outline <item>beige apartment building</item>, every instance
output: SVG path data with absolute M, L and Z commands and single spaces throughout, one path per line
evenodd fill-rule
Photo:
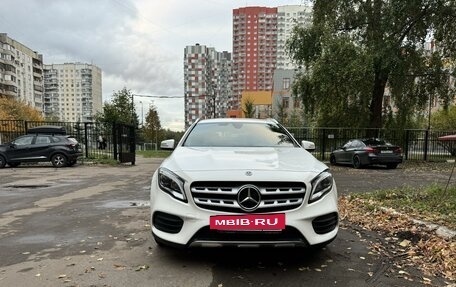
M 44 86 L 43 88 L 43 57 L 42 55 L 11 38 L 5 33 L 0 33 L 0 96 L 4 96 L 23 101 L 36 108 L 37 110 L 42 111 Z
M 93 121 L 95 114 L 102 111 L 102 73 L 100 68 L 92 64 L 80 63 L 66 63 L 58 64 L 44 65 L 44 83 L 45 91 L 43 99 L 44 103 L 43 108 L 44 115 L 48 118 L 53 118 L 61 121 L 78 122 L 88 122 Z

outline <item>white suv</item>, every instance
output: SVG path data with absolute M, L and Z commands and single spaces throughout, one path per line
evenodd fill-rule
M 169 245 L 178 247 L 257 246 L 308 246 L 323 247 L 336 237 L 338 230 L 337 190 L 333 178 L 326 165 L 314 158 L 305 148 L 314 147 L 313 143 L 304 141 L 302 148 L 289 132 L 275 120 L 239 119 L 209 119 L 195 122 L 186 132 L 171 155 L 161 165 L 153 175 L 151 183 L 151 223 L 152 233 L 158 245 Z

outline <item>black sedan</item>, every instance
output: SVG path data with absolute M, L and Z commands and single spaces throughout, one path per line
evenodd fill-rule
M 361 168 L 365 166 L 378 164 L 381 165 L 386 165 L 387 168 L 392 169 L 396 168 L 403 160 L 401 148 L 384 140 L 375 138 L 368 139 L 354 139 L 350 140 L 341 147 L 333 151 L 330 156 L 330 163 L 334 165 L 339 164 L 348 164 L 353 165 L 354 168 Z

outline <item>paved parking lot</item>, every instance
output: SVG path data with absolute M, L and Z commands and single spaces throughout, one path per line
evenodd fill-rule
M 150 177 L 162 160 L 138 158 L 136 166 L 118 166 L 78 165 L 74 167 L 58 169 L 41 165 L 0 169 L 0 286 L 221 286 L 421 286 L 417 281 L 411 282 L 397 277 L 393 270 L 394 263 L 369 251 L 369 243 L 380 240 L 379 236 L 343 223 L 338 238 L 324 250 L 317 252 L 306 250 L 280 249 L 214 249 L 182 251 L 158 248 L 151 238 L 148 203 Z M 448 178 L 448 173 L 415 170 L 411 173 L 406 169 L 388 170 L 381 168 L 371 168 L 359 170 L 343 167 L 332 167 L 338 185 L 339 193 L 358 192 L 403 185 L 417 186 L 434 182 L 445 182 Z M 418 278 L 422 275 L 410 266 L 407 272 Z

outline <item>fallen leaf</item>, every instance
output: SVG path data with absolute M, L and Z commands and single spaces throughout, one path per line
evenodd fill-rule
M 150 267 L 147 265 L 140 265 L 142 266 L 138 266 L 135 270 L 136 271 L 146 270 Z
M 411 242 L 410 241 L 405 239 L 406 240 L 404 240 L 399 244 L 400 246 L 405 247 L 409 246 Z
M 58 276 L 59 279 L 64 278 L 68 275 L 65 274 L 62 274 Z

